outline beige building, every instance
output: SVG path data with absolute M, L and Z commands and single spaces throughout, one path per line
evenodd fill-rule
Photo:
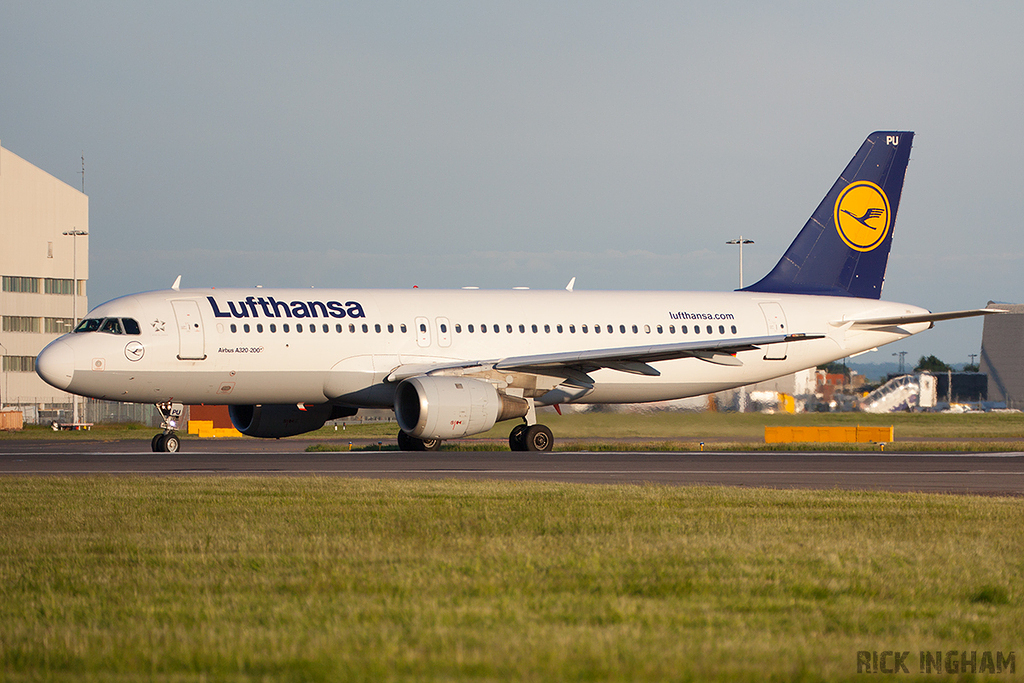
M 73 318 L 81 318 L 88 308 L 85 284 L 88 278 L 88 196 L 0 146 L 0 275 L 3 279 L 0 294 L 2 374 L 0 378 L 0 404 L 24 407 L 27 422 L 37 421 L 53 411 L 71 409 L 72 396 L 48 386 L 34 372 L 35 357 L 45 345 L 73 327 Z

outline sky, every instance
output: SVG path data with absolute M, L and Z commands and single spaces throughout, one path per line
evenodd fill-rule
M 1020 229 L 1020 178 L 1024 177 L 1024 2 L 821 2 L 345 2 L 220 2 L 1 3 L 0 8 L 0 144 L 77 189 L 84 155 L 90 208 L 90 305 L 133 292 L 167 288 L 180 273 L 185 286 L 562 288 L 576 276 L 576 289 L 729 290 L 738 286 L 738 253 L 724 242 L 742 236 L 755 241 L 743 250 L 747 285 L 769 272 L 867 135 L 874 130 L 913 130 L 915 137 L 882 298 L 943 310 L 983 307 L 989 300 L 1024 303 L 1024 237 Z M 961 364 L 980 349 L 982 322 L 954 321 L 857 359 L 883 363 L 899 350 Z

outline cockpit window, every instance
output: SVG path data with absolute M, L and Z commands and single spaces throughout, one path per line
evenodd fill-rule
M 141 330 L 140 326 L 136 320 L 128 318 L 121 319 L 115 318 L 89 318 L 81 321 L 74 332 L 78 333 L 89 332 L 102 332 L 110 334 L 124 334 L 137 335 L 141 334 Z
M 81 321 L 74 331 L 75 333 L 84 332 L 93 332 L 99 330 L 103 321 L 97 318 L 89 318 Z
M 117 318 L 109 318 L 104 320 L 101 329 L 100 327 L 100 332 L 104 332 L 114 334 L 122 334 L 120 322 Z

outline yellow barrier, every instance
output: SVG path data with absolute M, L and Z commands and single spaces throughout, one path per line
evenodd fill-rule
M 894 427 L 867 427 L 859 426 L 853 427 L 765 427 L 765 443 L 820 442 L 857 443 L 890 442 L 894 441 Z
M 234 428 L 213 428 L 213 421 L 199 420 L 190 420 L 188 423 L 188 433 L 191 435 L 196 435 L 202 438 L 231 437 L 241 437 L 242 434 Z

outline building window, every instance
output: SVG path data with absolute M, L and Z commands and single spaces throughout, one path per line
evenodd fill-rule
M 44 278 L 44 293 L 48 294 L 71 295 L 74 288 L 72 279 Z
M 7 332 L 31 332 L 36 333 L 40 332 L 40 319 L 37 317 L 21 316 L 2 316 L 2 331 Z
M 3 356 L 2 369 L 5 372 L 34 372 L 35 368 L 35 356 Z
M 39 278 L 12 276 L 3 276 L 2 281 L 2 287 L 4 292 L 33 293 L 39 293 Z
M 44 320 L 44 332 L 51 334 L 61 334 L 70 333 L 72 330 L 72 320 L 69 318 L 62 318 L 46 317 Z

